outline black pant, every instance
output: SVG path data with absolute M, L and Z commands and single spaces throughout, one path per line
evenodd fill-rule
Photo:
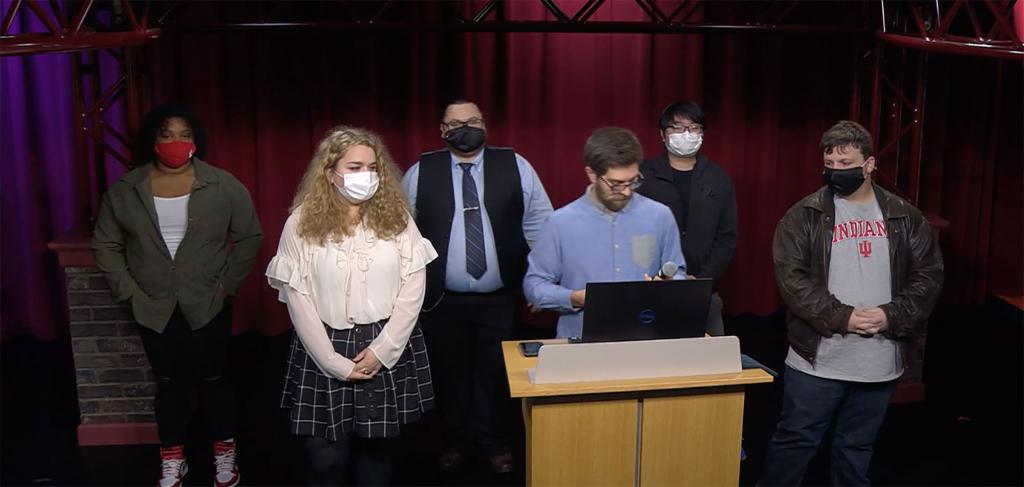
M 354 460 L 355 468 L 354 475 L 355 485 L 389 485 L 391 480 L 392 461 L 391 456 L 391 439 L 381 438 L 374 439 L 354 438 L 350 435 L 343 435 L 334 443 L 322 437 L 306 437 L 304 441 L 308 459 L 308 483 L 312 486 L 346 485 L 347 468 L 351 460 Z
M 140 326 L 140 335 L 156 379 L 155 409 L 160 440 L 164 446 L 184 444 L 187 426 L 192 413 L 190 393 L 194 384 L 198 383 L 199 400 L 206 424 L 213 440 L 223 440 L 235 436 L 235 410 L 232 386 L 226 376 L 227 348 L 231 335 L 231 306 L 225 302 L 224 309 L 207 324 L 198 330 L 192 330 L 181 311 L 177 307 L 162 334 Z
M 518 300 L 516 294 L 502 292 L 487 294 L 468 294 L 448 292 L 435 309 L 420 315 L 420 321 L 427 343 L 437 395 L 437 402 L 444 418 L 447 450 L 465 449 L 476 443 L 489 455 L 507 453 L 510 449 L 506 407 L 509 399 L 500 342 L 509 338 L 516 319 Z

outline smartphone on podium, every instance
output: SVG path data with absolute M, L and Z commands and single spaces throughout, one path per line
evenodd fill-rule
M 527 341 L 525 342 L 520 342 L 519 347 L 522 353 L 526 357 L 535 357 L 539 355 L 539 350 L 543 345 L 543 343 L 538 341 Z

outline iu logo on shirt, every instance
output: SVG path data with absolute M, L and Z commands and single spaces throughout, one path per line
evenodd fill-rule
M 834 226 L 832 244 L 838 243 L 850 238 L 866 239 L 875 238 L 887 238 L 887 234 L 884 220 L 867 221 L 865 220 L 853 220 L 840 223 Z
M 864 240 L 858 243 L 858 249 L 860 254 L 865 258 L 870 258 L 872 251 L 872 242 L 869 240 Z

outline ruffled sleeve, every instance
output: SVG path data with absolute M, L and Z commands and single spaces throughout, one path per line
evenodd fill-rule
M 389 320 L 381 332 L 374 340 L 369 347 L 383 365 L 389 369 L 397 363 L 405 349 L 409 338 L 416 324 L 425 294 L 425 266 L 436 258 L 437 254 L 430 242 L 421 235 L 413 220 L 409 218 L 408 227 L 397 237 L 401 259 L 401 285 Z
M 297 228 L 299 216 L 299 212 L 295 211 L 290 215 L 283 228 L 277 253 L 270 261 L 265 274 L 270 286 L 279 291 L 278 300 L 287 303 L 283 287 L 287 286 L 301 294 L 310 295 L 310 286 L 309 281 L 311 256 L 307 250 L 308 244 L 298 235 Z
M 310 294 L 310 272 L 311 253 L 306 250 L 310 248 L 298 235 L 297 226 L 300 212 L 296 209 L 286 222 L 281 237 L 277 254 L 271 261 L 265 274 L 271 287 L 279 291 L 278 299 L 286 304 L 296 333 L 313 362 L 327 375 L 342 380 L 347 380 L 355 365 L 351 360 L 336 352 L 330 340 Z
M 438 257 L 437 253 L 430 241 L 422 236 L 415 224 L 414 220 L 410 217 L 407 228 L 398 236 L 401 262 L 401 270 L 403 283 L 412 274 L 426 267 L 426 265 Z

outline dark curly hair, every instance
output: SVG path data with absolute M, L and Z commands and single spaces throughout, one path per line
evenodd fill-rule
M 182 118 L 192 130 L 194 143 L 196 147 L 195 156 L 201 158 L 205 156 L 207 145 L 207 135 L 203 125 L 189 108 L 179 101 L 155 107 L 146 114 L 140 123 L 139 129 L 135 138 L 133 146 L 133 165 L 139 166 L 153 162 L 156 158 L 153 149 L 158 133 L 170 118 Z

